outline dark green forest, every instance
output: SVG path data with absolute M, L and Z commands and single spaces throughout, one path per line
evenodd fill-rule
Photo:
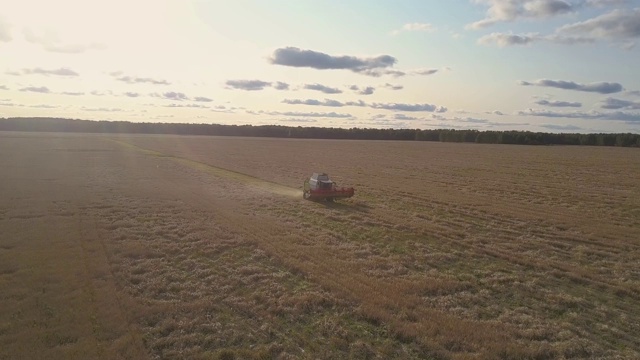
M 87 133 L 171 134 L 186 135 L 266 137 L 320 139 L 385 140 L 423 141 L 456 142 L 496 144 L 547 145 L 578 145 L 603 146 L 640 147 L 640 134 L 624 133 L 615 134 L 611 133 L 586 134 L 568 133 L 552 133 L 521 131 L 494 131 L 435 129 L 393 129 L 353 128 L 297 127 L 273 125 L 238 125 L 171 123 L 141 123 L 121 121 L 97 121 L 57 118 L 0 118 L 0 131 L 64 132 Z

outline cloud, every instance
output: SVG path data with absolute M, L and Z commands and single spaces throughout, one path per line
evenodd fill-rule
M 436 112 L 440 113 L 448 111 L 445 107 L 428 104 L 413 104 L 391 103 L 373 103 L 369 104 L 361 100 L 357 101 L 341 102 L 336 100 L 326 99 L 323 101 L 312 99 L 303 100 L 297 99 L 286 99 L 281 102 L 288 104 L 319 106 L 338 107 L 348 106 L 367 107 L 386 110 L 397 111 L 418 112 L 422 111 L 429 112 Z
M 439 113 L 447 111 L 447 108 L 429 104 L 414 104 L 392 103 L 374 103 L 368 106 L 372 108 L 377 109 L 382 109 L 396 111 L 401 111 L 416 112 L 420 111 L 431 112 L 437 112 Z
M 23 69 L 22 72 L 24 74 L 38 74 L 48 76 L 48 75 L 67 76 L 78 76 L 80 75 L 76 72 L 68 68 L 61 68 L 49 70 L 44 69 L 40 68 L 35 68 L 31 69 Z
M 505 114 L 500 111 L 496 110 L 495 110 L 491 112 L 493 113 L 492 114 L 501 116 Z
M 189 100 L 189 97 L 185 94 L 180 92 L 176 92 L 170 91 L 171 92 L 160 93 L 162 94 L 154 93 L 150 94 L 150 96 L 155 97 L 161 98 L 167 100 L 181 101 L 185 100 Z
M 419 120 L 420 118 L 409 116 L 408 116 L 404 114 L 394 114 L 394 119 L 397 120 Z
M 323 112 L 290 112 L 268 111 L 261 111 L 254 112 L 256 111 L 247 111 L 247 113 L 254 115 L 266 115 L 279 116 L 302 117 L 313 117 L 336 118 L 350 118 L 354 117 L 350 114 L 345 113 L 327 112 L 329 113 Z
M 624 111 L 608 112 L 559 112 L 547 110 L 539 110 L 529 109 L 525 111 L 520 111 L 516 114 L 523 116 L 534 116 L 556 118 L 567 118 L 591 120 L 602 120 L 623 121 L 629 123 L 640 123 L 640 112 L 622 112 Z
M 438 72 L 440 70 L 436 69 L 419 69 L 415 70 L 412 70 L 410 73 L 414 75 L 432 75 Z
M 178 108 L 209 108 L 209 106 L 198 104 L 177 104 L 171 103 L 173 104 L 163 105 L 163 107 Z
M 358 92 L 361 95 L 370 95 L 374 93 L 375 90 L 376 89 L 370 86 L 369 86 L 362 89 Z
M 520 45 L 525 46 L 537 42 L 546 42 L 569 45 L 591 43 L 595 42 L 595 39 L 586 37 L 574 37 L 564 36 L 556 34 L 544 36 L 538 33 L 519 34 L 494 32 L 490 34 L 483 36 L 477 40 L 477 43 L 483 45 L 490 45 L 495 44 L 499 47 L 504 47 Z
M 625 100 L 613 98 L 606 98 L 600 108 L 607 109 L 640 109 L 640 102 L 634 101 Z
M 625 49 L 629 50 L 635 46 L 634 40 L 640 38 L 640 7 L 632 10 L 624 10 L 618 9 L 585 21 L 565 25 L 557 29 L 553 34 L 543 35 L 536 33 L 519 34 L 494 32 L 478 39 L 478 43 L 484 45 L 496 44 L 500 47 L 519 45 L 528 45 L 535 42 L 546 42 L 569 45 L 593 43 L 599 40 L 609 40 L 620 44 Z M 573 6 L 607 6 L 624 2 L 613 0 L 611 1 L 586 1 Z
M 576 11 L 580 6 L 580 4 L 562 0 L 473 0 L 475 3 L 488 6 L 486 18 L 467 25 L 466 29 L 480 29 L 485 28 L 500 22 L 509 22 L 521 18 L 539 19 L 548 18 Z
M 139 97 L 140 95 L 139 93 L 135 92 L 127 92 L 123 93 L 124 96 L 131 97 Z
M 271 87 L 271 82 L 267 82 L 259 80 L 227 80 L 226 84 L 228 88 L 243 90 L 250 91 L 262 90 L 267 87 Z
M 61 106 L 55 105 L 43 104 L 40 104 L 36 105 L 31 105 L 28 107 L 33 108 L 43 108 L 47 109 L 58 108 Z
M 199 96 L 195 97 L 192 99 L 197 102 L 212 102 L 213 100 L 213 99 L 205 97 Z
M 288 90 L 289 88 L 289 84 L 284 82 L 277 81 L 273 86 L 276 90 Z
M 94 90 L 90 92 L 91 95 L 98 96 L 113 95 L 112 91 L 106 91 L 104 92 L 96 90 Z
M 524 15 L 534 17 L 548 17 L 566 13 L 570 12 L 575 10 L 575 5 L 563 0 L 536 0 L 532 1 L 526 1 L 523 6 L 525 10 Z
M 335 94 L 342 93 L 342 90 L 335 88 L 330 87 L 320 84 L 317 83 L 313 84 L 306 84 L 302 87 L 305 89 L 319 91 L 328 94 Z
M 348 88 L 353 91 L 354 91 L 358 94 L 363 95 L 370 95 L 374 93 L 375 89 L 374 87 L 369 86 L 362 88 L 361 88 L 356 85 L 353 85 Z
M 389 69 L 385 69 L 387 70 L 377 71 L 372 71 L 367 73 L 367 75 L 377 77 L 384 75 L 389 75 L 395 77 L 401 77 L 407 75 L 407 73 L 403 71 L 399 70 Z
M 593 82 L 595 83 L 582 84 L 570 81 L 558 80 L 541 79 L 533 82 L 521 81 L 518 84 L 525 86 L 536 86 L 549 87 L 587 92 L 594 92 L 604 94 L 616 93 L 623 90 L 622 84 L 611 82 Z
M 539 100 L 535 102 L 536 104 L 545 106 L 558 107 L 582 107 L 582 103 L 578 102 L 557 101 L 552 101 L 546 100 L 542 99 L 544 100 Z
M 110 108 L 102 107 L 96 108 L 82 107 L 81 109 L 85 111 L 94 112 L 120 112 L 124 111 L 123 109 L 119 108 Z
M 50 93 L 50 91 L 47 87 L 43 86 L 39 87 L 30 86 L 28 87 L 22 88 L 18 91 L 27 92 L 48 93 Z
M 572 125 L 568 125 L 548 124 L 542 124 L 541 127 L 550 129 L 554 130 L 569 131 L 574 131 L 583 130 L 583 128 L 578 126 Z
M 539 34 L 530 34 L 518 35 L 510 33 L 501 33 L 496 32 L 483 36 L 476 41 L 480 44 L 485 45 L 497 44 L 499 47 L 503 47 L 517 45 L 527 45 L 536 41 L 540 41 L 542 39 Z
M 393 90 L 401 90 L 405 87 L 402 85 L 394 85 L 389 83 L 385 83 L 384 86 L 386 88 Z
M 428 23 L 408 23 L 403 25 L 400 29 L 392 31 L 391 34 L 393 35 L 397 35 L 401 33 L 402 32 L 433 32 L 437 30 L 434 26 Z
M 64 95 L 73 96 L 80 96 L 86 94 L 83 92 L 61 92 L 60 94 Z
M 346 105 L 339 101 L 330 99 L 326 99 L 322 101 L 314 99 L 308 99 L 304 100 L 298 99 L 285 99 L 281 103 L 296 105 L 306 105 L 317 106 L 338 107 L 342 107 Z
M 628 3 L 628 0 L 586 0 L 585 3 L 590 6 L 595 7 L 618 6 L 621 5 Z
M 397 61 L 395 57 L 388 55 L 382 55 L 374 57 L 336 56 L 329 55 L 324 53 L 310 50 L 303 50 L 296 47 L 277 48 L 269 60 L 273 64 L 294 67 L 307 67 L 321 70 L 334 69 L 343 69 L 370 76 L 377 76 L 386 75 L 401 76 L 405 74 L 397 70 L 391 69 Z
M 446 123 L 434 124 L 430 123 L 430 126 L 435 126 L 447 128 L 463 128 L 465 129 L 482 127 L 483 128 L 497 127 L 516 126 L 525 126 L 530 125 L 529 123 L 509 122 L 494 122 L 487 119 L 480 118 L 466 117 L 457 117 L 449 118 L 440 114 L 431 114 L 431 119 L 441 121 L 446 121 Z M 472 124 L 471 127 L 467 124 Z M 458 125 L 460 124 L 466 124 L 464 125 Z
M 126 76 L 119 76 L 123 73 L 119 72 L 113 72 L 109 74 L 114 76 L 117 81 L 125 82 L 125 83 L 129 84 L 144 83 L 148 83 L 156 85 L 170 85 L 171 83 L 165 80 L 160 79 L 156 79 L 144 77 Z
M 368 106 L 364 101 L 360 100 L 359 100 L 355 102 L 354 101 L 350 101 L 345 103 L 346 106 L 350 106 L 363 107 Z
M 315 123 L 319 120 L 310 118 L 304 119 L 298 119 L 292 118 L 290 119 L 279 119 L 278 121 L 283 122 L 287 122 L 304 123 Z
M 566 14 L 573 13 L 583 8 L 590 8 L 613 7 L 622 5 L 629 2 L 626 0 L 527 0 L 473 0 L 471 1 L 488 7 L 487 15 L 484 19 L 467 25 L 466 29 L 480 29 L 485 28 L 500 22 L 507 22 L 514 21 L 520 18 L 537 19 L 544 19 Z
M 0 85 L 0 90 L 9 90 L 9 88 L 5 85 Z
M 497 123 L 493 123 L 486 119 L 479 118 L 465 117 L 458 117 L 448 118 L 444 116 L 435 114 L 432 114 L 432 118 L 437 120 L 446 121 L 452 121 L 460 123 L 484 124 L 495 124 Z
M 222 105 L 217 105 L 212 109 L 210 110 L 214 112 L 225 113 L 233 113 L 237 112 L 234 110 L 244 110 L 244 107 L 230 107 Z
M 40 45 L 47 51 L 57 53 L 76 54 L 85 52 L 89 50 L 102 49 L 106 47 L 102 44 L 97 43 L 81 44 L 66 44 L 60 41 L 55 33 L 49 33 L 42 35 L 35 34 L 31 29 L 24 29 L 23 33 L 24 37 L 28 42 Z
M 558 29 L 557 33 L 561 35 L 568 35 L 591 38 L 592 39 L 607 39 L 616 41 L 636 39 L 640 37 L 640 7 L 632 10 L 625 10 L 617 9 L 610 12 L 588 20 L 572 24 L 566 25 Z

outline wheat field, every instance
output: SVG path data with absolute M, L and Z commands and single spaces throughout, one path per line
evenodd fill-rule
M 640 151 L 629 148 L 579 147 L 547 147 L 406 142 L 309 140 L 182 136 L 106 135 L 0 132 L 0 359 L 145 359 L 541 359 L 640 358 L 640 210 Z M 356 187 L 355 197 L 334 204 L 302 200 L 302 181 L 316 171 L 327 171 L 339 185 Z

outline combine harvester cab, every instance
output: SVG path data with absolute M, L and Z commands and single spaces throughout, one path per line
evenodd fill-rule
M 303 197 L 310 200 L 321 200 L 323 199 L 332 203 L 335 199 L 345 198 L 349 198 L 353 196 L 355 191 L 354 188 L 338 187 L 329 177 L 326 173 L 314 173 L 311 177 L 304 182 Z

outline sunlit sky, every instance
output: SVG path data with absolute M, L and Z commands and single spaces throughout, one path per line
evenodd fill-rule
M 459 128 L 561 132 L 640 132 L 640 1 L 632 0 L 339 0 L 242 0 L 224 1 L 202 0 L 0 0 L 0 117 L 39 116 L 101 120 L 307 126 L 399 128 Z

